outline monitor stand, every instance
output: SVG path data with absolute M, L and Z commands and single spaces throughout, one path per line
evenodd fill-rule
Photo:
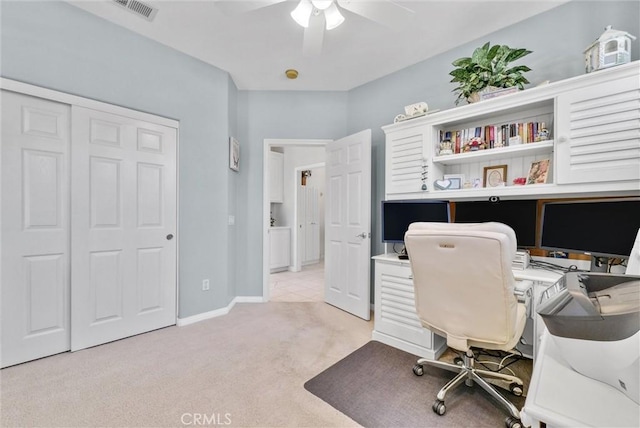
M 591 261 L 590 272 L 601 272 L 608 273 L 609 258 L 605 257 L 591 256 Z
M 406 247 L 403 247 L 402 252 L 398 254 L 398 258 L 402 260 L 406 260 L 410 257 L 408 257 L 408 253 L 406 251 Z

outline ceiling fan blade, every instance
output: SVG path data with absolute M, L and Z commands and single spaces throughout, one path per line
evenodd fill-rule
M 303 54 L 310 57 L 319 56 L 322 51 L 325 22 L 324 15 L 320 14 L 316 15 L 312 14 L 308 27 L 304 30 L 303 50 Z
M 362 16 L 368 19 L 394 29 L 403 28 L 406 24 L 407 20 L 415 13 L 412 10 L 388 0 L 366 1 L 368 0 L 338 0 L 339 6 L 349 11 Z
M 224 13 L 228 15 L 236 15 L 252 11 L 286 1 L 287 0 L 213 0 L 217 7 Z

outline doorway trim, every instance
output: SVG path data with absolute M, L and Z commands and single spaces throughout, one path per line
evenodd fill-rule
M 270 217 L 269 180 L 269 152 L 272 147 L 325 147 L 327 143 L 334 141 L 330 139 L 264 139 L 263 142 L 263 301 L 270 301 L 270 285 L 269 281 L 270 269 L 270 254 L 269 239 Z M 292 226 L 292 242 L 297 242 L 297 228 Z

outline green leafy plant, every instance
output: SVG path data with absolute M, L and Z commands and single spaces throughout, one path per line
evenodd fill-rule
M 488 87 L 506 88 L 516 86 L 524 90 L 524 84 L 530 83 L 522 73 L 530 70 L 529 66 L 521 65 L 509 68 L 509 64 L 527 55 L 533 51 L 520 48 L 511 48 L 506 45 L 492 45 L 488 42 L 481 47 L 475 49 L 471 57 L 460 58 L 451 63 L 457 68 L 449 73 L 453 78 L 451 83 L 458 83 L 458 87 L 452 91 L 458 93 L 457 104 L 464 99 L 468 100 L 472 95 Z

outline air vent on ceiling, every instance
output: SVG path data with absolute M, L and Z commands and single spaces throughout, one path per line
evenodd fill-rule
M 140 1 L 136 0 L 113 0 L 115 3 L 133 13 L 148 20 L 148 21 L 152 21 L 157 13 L 158 9 L 150 6 Z

